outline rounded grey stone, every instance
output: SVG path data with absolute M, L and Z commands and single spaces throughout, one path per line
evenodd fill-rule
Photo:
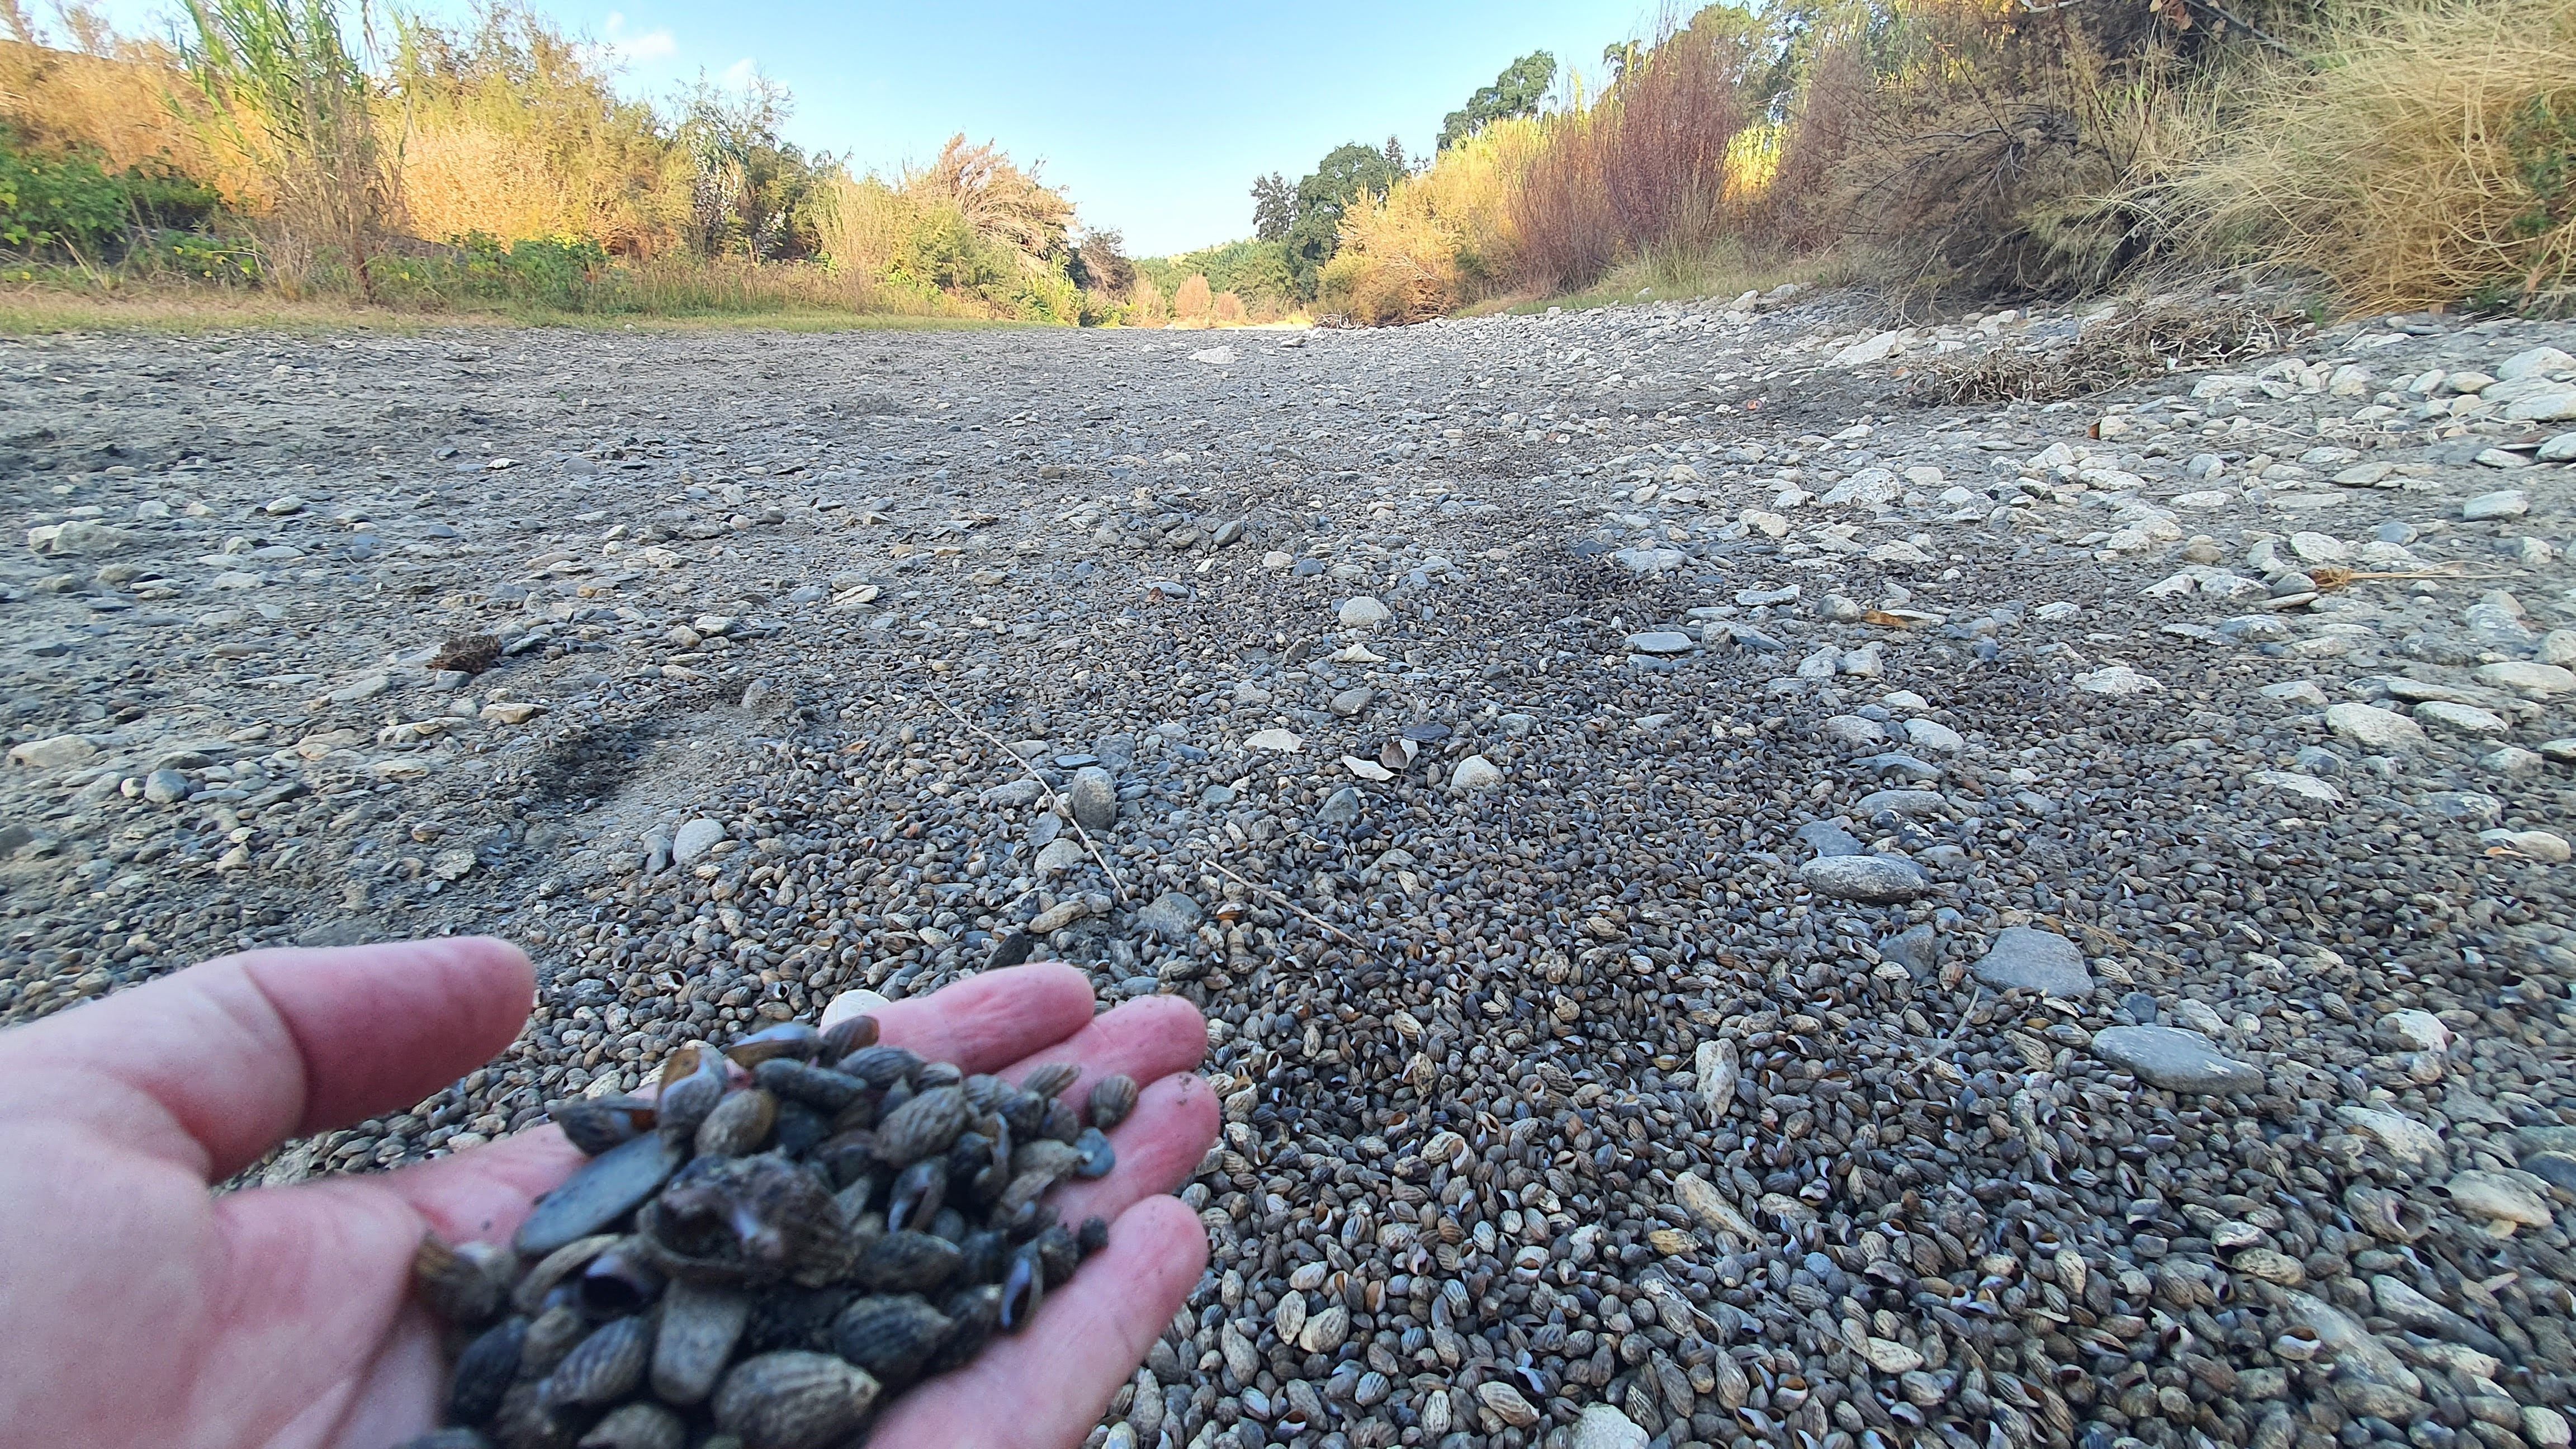
M 726 838 L 726 829 L 720 821 L 701 817 L 682 824 L 674 834 L 670 848 L 672 860 L 682 866 L 690 865 L 705 857 L 716 844 Z
M 1119 802 L 1114 778 L 1107 770 L 1097 766 L 1086 766 L 1076 772 L 1066 794 L 1075 822 L 1088 832 L 1106 831 L 1115 824 L 1119 811 Z
M 1837 899 L 1873 904 L 1891 904 L 1916 898 L 1931 889 L 1931 880 L 1913 863 L 1896 857 L 1872 855 L 1827 856 L 1807 863 L 1799 872 L 1801 885 L 1815 893 Z

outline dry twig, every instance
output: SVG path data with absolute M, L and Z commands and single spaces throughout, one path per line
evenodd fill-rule
M 992 745 L 1003 754 L 1018 763 L 1029 778 L 1039 784 L 1051 807 L 1059 809 L 1064 819 L 1111 882 L 1122 902 L 1131 902 L 1135 899 L 1097 845 L 1089 836 L 1050 783 L 1025 760 L 1012 751 L 1006 743 L 973 722 L 934 693 L 925 691 L 924 696 L 964 727 Z

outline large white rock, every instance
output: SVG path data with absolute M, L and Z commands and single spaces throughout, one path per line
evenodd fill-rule
M 1569 1440 L 1571 1449 L 1645 1449 L 1652 1440 L 1646 1431 L 1617 1408 L 1607 1404 L 1596 1403 L 1585 1407 L 1572 1428 Z
M 9 755 L 15 763 L 34 768 L 55 768 L 83 763 L 96 757 L 99 752 L 97 746 L 83 735 L 66 734 L 24 742 L 11 748 Z
M 726 827 L 717 820 L 701 817 L 684 823 L 674 833 L 671 848 L 672 859 L 677 864 L 684 866 L 690 865 L 705 857 L 717 843 L 726 838 Z
M 1503 773 L 1497 766 L 1480 755 L 1471 755 L 1458 762 L 1453 771 L 1451 783 L 1454 788 L 1471 792 L 1481 792 L 1499 787 L 1503 781 Z
M 2367 749 L 2386 751 L 2412 748 L 2426 742 L 2424 730 L 2412 720 L 2389 710 L 2365 704 L 2348 702 L 2332 706 L 2326 711 L 2325 722 L 2333 733 Z
M 1340 605 L 1337 615 L 1340 625 L 1347 629 L 1359 629 L 1374 628 L 1388 623 L 1392 618 L 1391 611 L 1379 600 L 1370 596 L 1356 596 Z
M 2506 689 L 2533 699 L 2541 699 L 2576 690 L 2576 672 L 2555 664 L 2508 661 L 2484 665 L 2476 671 L 2476 682 L 2492 687 Z

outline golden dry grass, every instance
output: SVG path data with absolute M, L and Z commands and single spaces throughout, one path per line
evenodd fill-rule
M 2312 62 L 2286 61 L 2270 69 L 2256 102 L 2228 127 L 2210 157 L 2191 169 L 2180 190 L 2204 250 L 2322 272 L 2358 308 L 2399 308 L 2480 295 L 2559 293 L 2576 279 L 2576 155 L 2576 0 L 2383 0 L 2342 5 L 2308 47 Z

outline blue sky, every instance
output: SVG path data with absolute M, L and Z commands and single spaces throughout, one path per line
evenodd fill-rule
M 931 157 L 952 132 L 1000 142 L 1018 161 L 1044 160 L 1046 178 L 1068 189 L 1087 223 L 1121 228 L 1134 254 L 1158 255 L 1249 234 L 1251 179 L 1277 169 L 1293 181 L 1336 143 L 1399 136 L 1410 152 L 1431 147 L 1443 116 L 1520 54 L 1542 47 L 1594 73 L 1602 48 L 1651 24 L 1652 10 L 1635 0 L 1317 0 L 1281 5 L 954 0 L 948 4 L 850 5 L 702 0 L 537 0 L 538 11 L 619 50 L 630 89 L 657 96 L 704 70 L 719 77 L 756 68 L 791 88 L 798 108 L 788 136 L 804 146 L 848 154 L 855 168 L 888 170 Z M 102 8 L 123 26 L 140 29 L 173 7 L 150 0 L 114 0 Z M 461 14 L 459 0 L 427 0 L 430 14 Z

